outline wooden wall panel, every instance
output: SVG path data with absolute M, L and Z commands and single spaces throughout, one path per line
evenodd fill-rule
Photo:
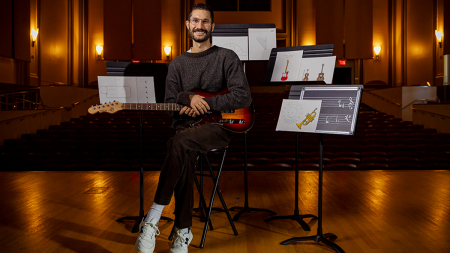
M 444 8 L 444 28 L 442 40 L 443 52 L 444 55 L 449 54 L 450 54 L 450 39 L 447 39 L 446 41 L 445 36 L 446 36 L 450 38 L 450 3 L 449 1 L 445 1 L 443 2 Z M 447 13 L 447 18 L 445 18 L 445 13 Z
M 434 57 L 434 53 L 433 46 L 435 42 L 435 32 L 433 24 L 433 1 L 409 0 L 406 7 L 406 49 L 406 81 L 404 85 L 427 85 L 427 82 L 433 83 L 434 77 L 434 71 L 433 67 Z
M 271 11 L 237 11 L 214 11 L 214 22 L 217 24 L 266 24 L 268 23 L 276 25 L 277 33 L 287 33 L 286 20 L 286 11 L 292 11 L 290 10 L 286 10 L 286 0 L 272 0 Z M 205 1 L 200 1 L 196 0 L 195 3 L 202 2 L 207 2 Z M 186 8 L 190 10 L 190 5 Z
M 30 27 L 30 0 L 14 0 L 14 58 L 18 60 L 30 61 L 31 32 Z
M 13 29 L 12 31 L 13 23 L 13 0 L 2 0 L 0 3 L 0 29 L 1 33 L 0 40 L 0 56 L 12 58 L 13 54 L 13 47 L 12 43 L 13 39 Z
M 345 23 L 345 57 L 348 59 L 373 59 L 373 4 L 372 0 L 345 0 L 345 17 L 344 21 Z
M 39 54 L 38 56 L 40 60 L 39 66 L 40 70 L 40 85 L 50 85 L 57 83 L 68 84 L 68 78 L 68 35 L 69 31 L 68 26 L 68 1 L 40 0 L 40 5 L 39 10 L 40 14 L 39 27 Z
M 133 55 L 133 59 L 142 61 L 149 60 L 161 60 L 161 0 L 154 0 L 150 1 L 146 0 L 133 0 L 133 24 L 134 28 L 133 32 L 134 38 Z
M 123 60 L 128 61 L 132 59 L 132 4 L 131 0 L 109 0 L 104 2 L 103 8 L 104 10 L 104 51 L 103 55 L 105 60 Z
M 343 40 L 344 36 L 344 0 L 316 0 L 316 44 L 334 44 L 334 54 L 339 58 L 344 58 Z

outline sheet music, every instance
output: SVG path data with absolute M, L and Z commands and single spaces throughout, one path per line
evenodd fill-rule
M 156 103 L 154 84 L 154 77 L 143 77 L 121 76 L 98 76 L 98 83 L 100 103 L 109 103 L 115 101 L 123 103 Z
M 244 60 L 249 60 L 248 40 L 248 36 L 214 36 L 212 39 L 212 44 L 220 47 L 227 48 L 233 51 L 237 54 L 241 61 Z
M 342 134 L 347 133 L 353 134 L 355 128 L 358 110 L 359 108 L 360 95 L 361 91 L 359 87 L 349 88 L 342 88 L 338 87 L 334 88 L 322 87 L 303 87 L 301 98 L 305 100 L 322 100 L 321 112 L 317 126 L 317 131 L 321 131 L 330 133 L 341 132 Z

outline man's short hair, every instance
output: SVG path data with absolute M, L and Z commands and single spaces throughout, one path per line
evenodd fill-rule
M 203 3 L 200 3 L 196 4 L 192 7 L 190 12 L 188 16 L 188 19 L 189 21 L 192 15 L 192 12 L 195 10 L 205 10 L 210 12 L 210 15 L 212 23 L 214 23 L 214 14 L 212 9 L 211 6 L 208 5 Z

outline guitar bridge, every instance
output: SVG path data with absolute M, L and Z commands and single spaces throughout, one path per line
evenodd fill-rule
M 221 119 L 220 118 L 219 123 L 237 124 L 245 124 L 245 120 L 243 119 Z

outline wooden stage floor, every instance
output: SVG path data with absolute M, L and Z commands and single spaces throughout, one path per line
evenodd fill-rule
M 137 215 L 139 208 L 139 172 L 121 172 L 104 171 L 100 172 L 0 172 L 0 252 L 133 252 L 137 234 L 130 233 L 133 222 L 121 223 L 114 221 L 123 216 Z M 323 218 L 323 233 L 335 233 L 338 237 L 336 243 L 347 252 L 450 252 L 450 171 L 326 171 L 324 175 Z M 304 232 L 296 222 L 289 220 L 278 220 L 263 222 L 271 215 L 261 212 L 245 213 L 235 224 L 240 235 L 234 236 L 224 213 L 214 212 L 212 219 L 215 229 L 208 232 L 204 249 L 197 248 L 200 242 L 203 225 L 198 218 L 194 218 L 193 227 L 194 238 L 188 252 L 268 252 L 334 252 L 325 245 L 313 242 L 298 242 L 283 246 L 280 242 L 291 237 L 315 235 L 317 231 L 317 221 L 306 220 L 313 227 L 311 232 Z M 249 185 L 250 207 L 271 209 L 281 215 L 291 215 L 294 211 L 294 171 L 251 171 L 249 175 Z M 318 172 L 302 171 L 300 175 L 300 188 L 299 201 L 301 214 L 317 214 Z M 228 206 L 242 206 L 244 201 L 243 182 L 243 172 L 224 171 L 220 183 L 222 191 Z M 159 172 L 145 172 L 145 212 L 152 203 Z M 168 252 L 168 236 L 173 222 L 160 221 L 161 234 L 157 239 L 156 252 Z M 172 217 L 173 202 L 165 209 L 163 215 Z M 220 200 L 216 198 L 215 206 L 220 206 Z

